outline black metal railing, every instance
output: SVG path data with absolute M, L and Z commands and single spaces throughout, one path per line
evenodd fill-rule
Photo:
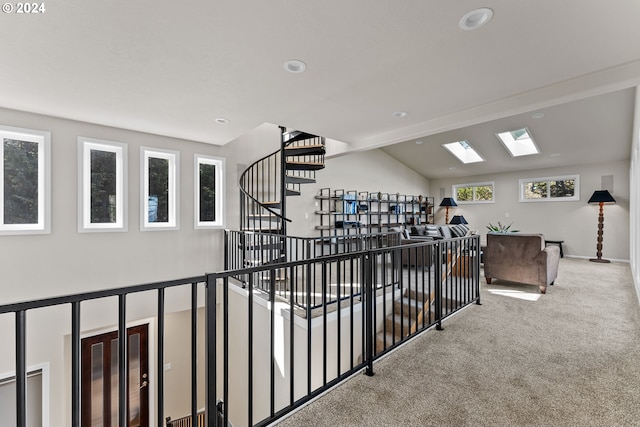
M 288 261 L 308 260 L 327 255 L 348 253 L 398 245 L 400 241 L 400 232 L 370 233 L 330 237 L 303 237 L 276 235 L 271 233 L 250 232 L 231 230 L 225 230 L 225 270 L 242 270 L 246 268 L 276 264 Z M 305 309 L 307 302 L 304 288 L 298 285 L 304 276 L 298 274 L 294 277 L 289 277 L 281 269 L 278 274 L 277 284 L 286 281 L 293 285 L 293 289 L 282 286 L 276 286 L 276 295 L 285 298 L 292 298 L 297 306 Z M 254 286 L 266 292 L 269 292 L 269 276 L 263 272 L 258 274 L 259 278 L 253 281 Z M 246 286 L 248 279 L 248 274 L 244 273 L 234 278 Z M 328 274 L 338 274 L 333 269 Z M 329 301 L 335 302 L 335 298 Z M 311 303 L 316 304 L 314 299 Z
M 431 327 L 442 328 L 442 321 L 467 305 L 480 302 L 479 286 L 480 252 L 479 236 L 380 247 L 216 273 L 197 277 L 4 305 L 0 306 L 0 313 L 15 316 L 16 415 L 18 427 L 26 427 L 27 322 L 34 311 L 56 306 L 69 309 L 71 336 L 70 385 L 71 427 L 81 427 L 81 332 L 96 325 L 83 326 L 82 308 L 91 301 L 117 298 L 117 329 L 120 337 L 127 336 L 128 301 L 137 301 L 133 294 L 141 294 L 147 309 L 149 299 L 145 292 L 155 293 L 155 315 L 157 320 L 156 381 L 155 412 L 158 427 L 165 423 L 165 394 L 170 393 L 164 382 L 165 314 L 167 305 L 175 306 L 174 293 L 166 290 L 179 287 L 189 296 L 185 309 L 190 311 L 191 345 L 186 348 L 191 364 L 190 382 L 190 422 L 192 426 L 202 425 L 202 415 L 198 415 L 198 384 L 197 365 L 206 366 L 205 420 L 208 427 L 227 425 L 263 426 L 273 422 L 357 372 L 373 373 L 373 362 L 393 348 Z M 118 426 L 127 427 L 128 379 L 127 340 L 118 340 Z M 205 312 L 205 331 L 198 330 L 197 310 L 201 306 Z M 245 287 L 234 284 L 237 276 L 246 276 Z M 197 348 L 206 347 L 204 359 L 199 358 Z M 279 287 L 289 288 L 284 294 L 277 292 Z M 199 291 L 204 291 L 204 298 L 198 299 Z M 184 396 L 171 396 L 177 399 L 189 399 Z
M 157 384 L 156 413 L 158 427 L 164 426 L 165 418 L 164 382 L 165 316 L 165 291 L 169 289 L 184 286 L 190 287 L 191 339 L 190 357 L 191 361 L 191 403 L 193 418 L 192 425 L 197 426 L 197 356 L 196 352 L 197 338 L 197 324 L 196 311 L 198 307 L 198 290 L 206 285 L 206 275 L 184 279 L 63 296 L 10 304 L 0 305 L 0 315 L 6 314 L 15 316 L 16 415 L 17 427 L 25 427 L 27 414 L 26 401 L 26 363 L 28 351 L 27 344 L 27 323 L 29 315 L 37 311 L 57 306 L 68 306 L 71 326 L 71 394 L 70 398 L 71 414 L 71 427 L 81 427 L 81 332 L 83 328 L 81 317 L 82 305 L 91 301 L 118 298 L 117 320 L 118 337 L 127 337 L 127 301 L 132 295 L 147 292 L 155 292 L 157 328 L 156 377 Z M 129 379 L 127 350 L 128 340 L 118 339 L 118 408 L 128 408 L 127 392 Z M 128 426 L 127 410 L 119 410 L 118 426 Z M 41 325 L 43 330 L 47 330 L 47 325 Z M 8 337 L 1 337 L 7 343 Z
M 442 320 L 472 303 L 480 303 L 479 283 L 480 261 L 479 235 L 462 238 L 414 243 L 324 256 L 213 274 L 209 278 L 209 287 L 221 287 L 221 295 L 209 293 L 208 306 L 222 305 L 221 316 L 208 311 L 207 328 L 217 334 L 209 340 L 208 365 L 220 367 L 209 371 L 208 385 L 218 384 L 218 392 L 208 391 L 208 404 L 213 405 L 217 399 L 225 402 L 224 421 L 240 425 L 263 426 L 269 424 L 357 372 L 373 373 L 373 362 L 393 348 L 431 327 L 442 329 Z M 242 288 L 233 283 L 240 274 L 247 278 Z M 307 302 L 302 305 L 293 295 L 300 291 Z M 284 295 L 278 291 L 281 287 L 288 289 Z M 216 355 L 224 355 L 221 362 Z

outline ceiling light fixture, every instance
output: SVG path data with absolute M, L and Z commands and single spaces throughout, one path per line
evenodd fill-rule
M 229 120 L 225 118 L 220 117 L 215 119 L 215 122 L 218 124 L 224 125 L 229 123 L 230 122 Z
M 477 29 L 481 27 L 491 20 L 493 13 L 492 9 L 486 8 L 480 8 L 471 11 L 466 14 L 460 19 L 459 23 L 459 27 L 464 30 L 473 30 Z
M 418 140 L 414 142 L 418 145 L 424 144 L 423 143 L 423 141 L 422 140 Z
M 396 118 L 402 118 L 407 116 L 408 114 L 408 112 L 404 111 L 397 111 L 392 113 L 392 116 Z
M 536 112 L 538 113 L 534 113 L 532 116 L 533 119 L 540 119 L 544 117 L 544 113 L 540 112 Z
M 285 70 L 291 73 L 301 73 L 305 71 L 307 66 L 303 61 L 297 60 L 289 60 L 284 63 L 284 66 Z

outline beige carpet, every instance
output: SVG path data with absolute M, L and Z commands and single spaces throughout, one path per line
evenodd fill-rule
M 298 426 L 635 426 L 640 426 L 640 311 L 628 264 L 597 264 L 583 260 L 563 258 L 556 286 L 548 288 L 546 295 L 539 295 L 534 287 L 495 282 L 491 285 L 482 284 L 482 305 L 469 307 L 445 322 L 443 331 L 430 330 L 374 365 L 375 377 L 358 375 L 279 423 L 279 427 Z

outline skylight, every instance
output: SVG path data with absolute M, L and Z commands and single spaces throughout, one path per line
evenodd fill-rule
M 460 160 L 464 164 L 479 162 L 485 161 L 470 145 L 466 140 L 459 141 L 441 145 L 448 150 Z
M 535 154 L 539 154 L 540 152 L 537 147 L 527 128 L 523 128 L 517 130 L 509 131 L 496 134 L 497 136 L 513 157 Z

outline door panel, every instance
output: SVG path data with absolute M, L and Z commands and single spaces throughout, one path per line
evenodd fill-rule
M 82 339 L 82 427 L 118 427 L 119 402 L 118 395 L 119 390 L 118 371 L 118 331 Z M 127 355 L 128 363 L 128 378 L 127 415 L 129 427 L 148 427 L 148 325 L 141 325 L 127 329 L 128 341 Z

